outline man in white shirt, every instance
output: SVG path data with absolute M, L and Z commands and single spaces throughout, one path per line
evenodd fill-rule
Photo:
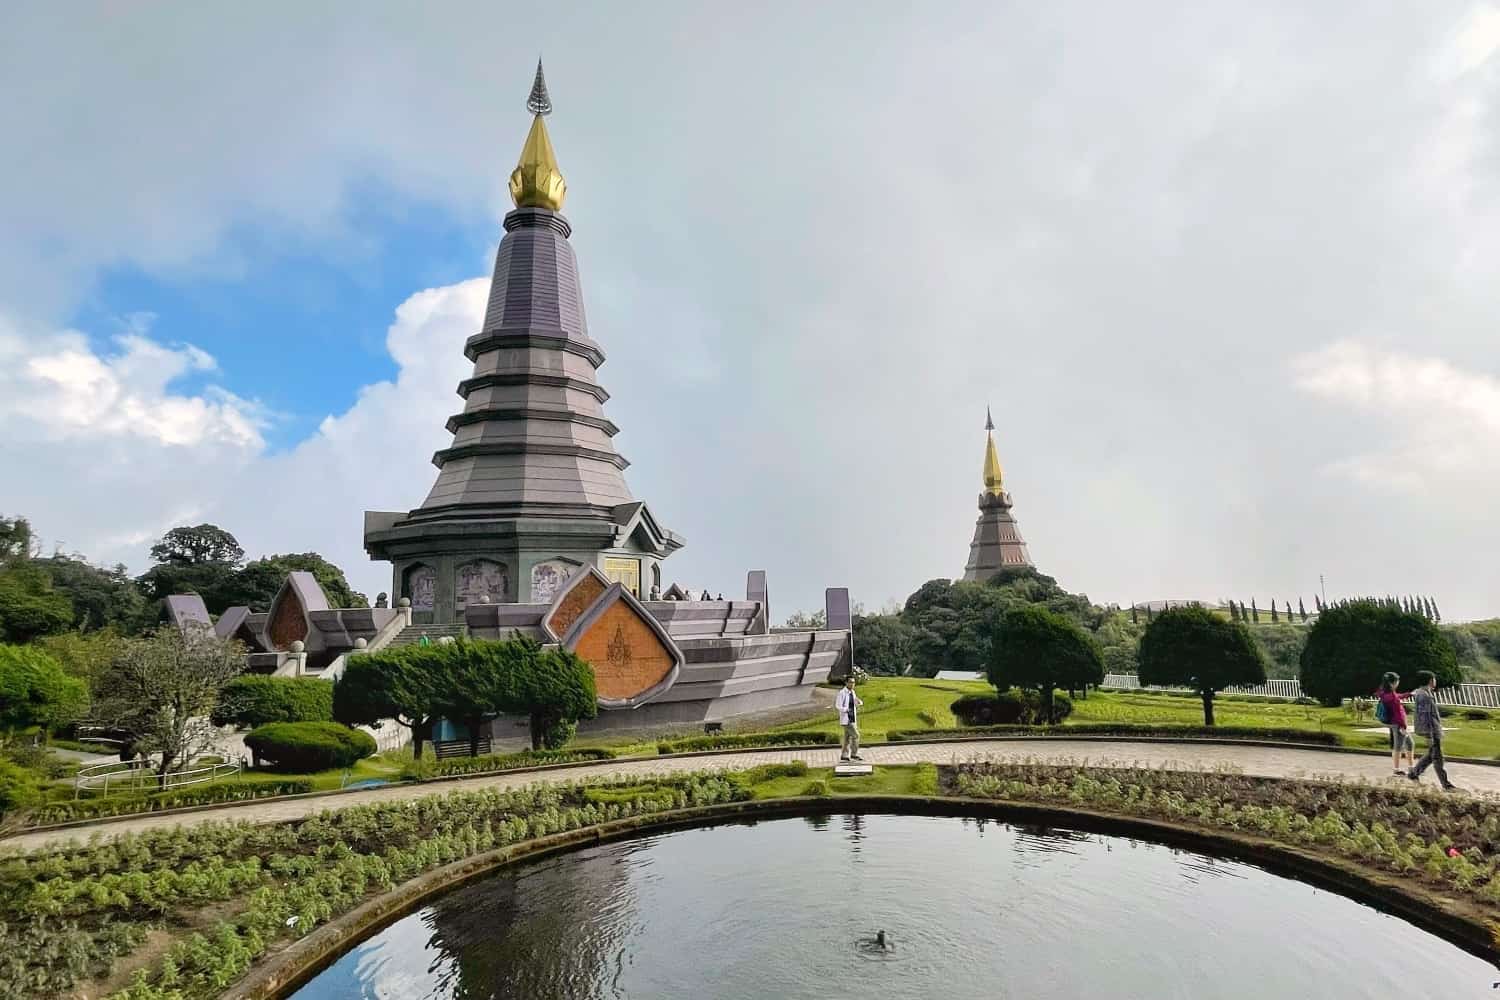
M 844 732 L 840 762 L 862 761 L 859 751 L 859 736 L 857 710 L 864 702 L 855 694 L 855 681 L 852 674 L 845 680 L 845 686 L 836 697 L 835 703 Z

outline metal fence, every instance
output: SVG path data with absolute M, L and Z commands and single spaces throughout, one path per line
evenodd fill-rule
M 172 772 L 161 776 L 155 775 L 153 762 L 143 757 L 129 761 L 114 761 L 87 766 L 78 771 L 75 781 L 75 799 L 84 791 L 92 791 L 108 796 L 112 787 L 116 793 L 147 789 L 158 791 L 215 780 L 238 773 L 241 769 L 240 763 L 220 763 Z
M 1463 683 L 1452 687 L 1440 688 L 1436 693 L 1436 699 L 1440 705 L 1457 707 L 1500 708 L 1500 684 Z M 1251 695 L 1292 700 L 1302 697 L 1300 681 L 1296 679 L 1270 679 L 1263 685 L 1227 688 L 1221 693 Z M 1136 674 L 1106 674 L 1102 690 L 1143 690 Z M 1184 691 L 1191 690 L 1184 687 L 1153 687 L 1146 690 Z

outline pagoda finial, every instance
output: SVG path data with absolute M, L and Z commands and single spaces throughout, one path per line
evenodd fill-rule
M 994 425 L 988 406 L 986 424 L 987 440 L 983 471 L 983 481 L 986 494 L 994 496 L 1003 495 L 1003 476 L 993 435 Z
M 542 63 L 539 57 L 535 76 L 531 91 L 527 101 L 527 108 L 535 115 L 544 116 L 550 114 L 552 110 L 552 106 L 546 85 Z
M 534 117 L 517 165 L 509 177 L 509 187 L 512 200 L 517 208 L 540 208 L 560 212 L 566 194 L 566 183 L 560 171 L 544 121 L 552 109 L 540 58 L 527 105 Z

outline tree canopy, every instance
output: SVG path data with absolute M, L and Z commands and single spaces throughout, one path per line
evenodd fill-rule
M 877 614 L 873 615 L 856 615 L 853 620 L 854 657 L 856 664 L 872 675 L 900 675 L 912 661 L 914 641 L 913 630 L 900 615 Z
M 0 645 L 0 730 L 13 731 L 37 727 L 49 730 L 80 718 L 88 709 L 89 693 L 82 680 L 68 675 L 54 658 L 36 646 Z
M 1100 650 L 1094 640 L 1069 618 L 1039 605 L 1024 605 L 1005 611 L 993 628 L 993 640 L 988 671 L 988 679 L 1000 692 L 1012 687 L 1038 690 L 1041 694 L 1048 720 L 1053 718 L 1053 690 L 1058 687 L 1073 689 L 1102 683 L 1104 671 Z
M 137 584 L 127 573 L 124 564 L 109 568 L 92 565 L 82 557 L 59 554 L 33 560 L 32 565 L 43 570 L 50 579 L 54 589 L 70 601 L 72 609 L 71 628 L 82 631 L 91 631 L 111 626 L 129 634 L 154 624 L 155 615 Z
M 1383 674 L 1389 671 L 1401 676 L 1406 687 L 1411 685 L 1417 671 L 1426 670 L 1435 674 L 1441 687 L 1461 683 L 1462 677 L 1452 646 L 1435 623 L 1419 613 L 1403 611 L 1392 602 L 1358 601 L 1334 605 L 1325 610 L 1312 626 L 1302 653 L 1300 678 L 1303 692 L 1327 705 L 1338 705 L 1344 697 L 1367 696 L 1379 686 Z
M 230 532 L 215 525 L 205 523 L 193 526 L 181 526 L 169 530 L 150 550 L 151 557 L 156 563 L 177 566 L 193 566 L 213 563 L 237 566 L 243 561 L 246 552 Z
M 251 561 L 226 580 L 219 596 L 227 607 L 244 605 L 258 611 L 268 610 L 277 593 L 292 571 L 305 571 L 311 573 L 327 596 L 331 606 L 337 608 L 369 607 L 366 595 L 352 590 L 343 570 L 315 552 L 272 555 Z
M 74 608 L 66 595 L 55 590 L 47 573 L 30 562 L 12 559 L 0 565 L 0 642 L 27 643 L 39 637 L 68 630 L 74 619 Z
M 1146 628 L 1139 645 L 1138 664 L 1139 681 L 1143 685 L 1186 686 L 1198 691 L 1202 699 L 1206 726 L 1214 726 L 1213 700 L 1216 692 L 1226 687 L 1260 684 L 1265 682 L 1265 663 L 1263 655 L 1243 623 L 1224 619 L 1204 608 L 1191 606 L 1169 609 L 1157 616 Z
M 332 722 L 333 685 L 321 678 L 272 676 L 247 673 L 233 679 L 221 690 L 218 701 L 211 715 L 211 720 L 216 726 L 231 725 L 253 727 L 280 722 Z
M 409 645 L 382 649 L 374 653 L 348 656 L 343 674 L 334 682 L 333 716 L 336 721 L 351 725 L 376 725 L 389 718 L 411 730 L 415 758 L 421 759 L 423 745 L 430 737 L 433 723 L 442 715 L 440 691 L 445 678 L 439 676 L 439 645 Z

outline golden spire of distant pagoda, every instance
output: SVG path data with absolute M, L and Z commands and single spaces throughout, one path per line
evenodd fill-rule
M 517 208 L 539 208 L 560 211 L 566 195 L 566 183 L 559 169 L 551 142 L 543 118 L 552 111 L 541 62 L 539 58 L 535 79 L 526 105 L 535 117 L 520 155 L 518 165 L 510 175 L 509 186 L 512 200 Z
M 994 425 L 988 406 L 986 423 L 987 441 L 983 472 L 983 479 L 985 490 L 988 494 L 996 496 L 1003 494 L 1003 476 L 993 436 Z

